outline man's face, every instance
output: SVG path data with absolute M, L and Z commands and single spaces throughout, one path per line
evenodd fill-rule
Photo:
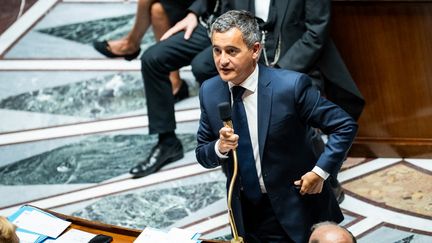
M 237 85 L 241 83 L 253 72 L 259 57 L 260 45 L 257 41 L 252 48 L 248 48 L 244 42 L 240 30 L 236 28 L 233 28 L 223 33 L 214 32 L 212 36 L 213 52 L 214 61 L 221 78 L 225 81 L 231 81 L 232 83 Z

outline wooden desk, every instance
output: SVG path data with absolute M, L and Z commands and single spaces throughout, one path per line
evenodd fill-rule
M 112 237 L 114 243 L 129 243 L 134 241 L 138 236 L 141 232 L 141 230 L 132 229 L 123 227 L 106 224 L 87 220 L 82 218 L 66 215 L 49 210 L 41 209 L 56 216 L 60 218 L 68 221 L 72 223 L 67 230 L 71 229 L 71 228 L 80 230 L 91 233 L 107 235 Z M 209 240 L 201 239 L 203 243 L 228 243 L 230 242 L 223 241 Z

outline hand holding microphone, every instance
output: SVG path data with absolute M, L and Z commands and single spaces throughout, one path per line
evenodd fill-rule
M 234 150 L 237 149 L 239 136 L 235 134 L 233 129 L 227 126 L 223 126 L 219 131 L 219 144 L 218 149 L 220 153 L 225 154 L 229 152 L 230 150 Z
M 222 127 L 219 131 L 219 144 L 218 149 L 220 153 L 224 154 L 230 151 L 230 150 L 234 150 L 237 149 L 239 136 L 236 134 L 234 132 L 231 119 L 231 107 L 229 103 L 228 102 L 224 102 L 218 105 L 220 116 L 224 123 L 224 127 Z

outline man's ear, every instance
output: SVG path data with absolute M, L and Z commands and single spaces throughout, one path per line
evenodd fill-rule
M 253 54 L 253 59 L 258 60 L 259 58 L 262 47 L 261 43 L 259 42 L 255 42 L 252 48 Z

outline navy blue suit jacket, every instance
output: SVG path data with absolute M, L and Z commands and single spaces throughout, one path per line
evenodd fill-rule
M 299 180 L 304 174 L 312 170 L 315 165 L 336 177 L 355 136 L 357 129 L 357 124 L 344 110 L 322 97 L 318 91 L 312 87 L 311 82 L 307 75 L 296 72 L 280 69 L 274 69 L 259 65 L 258 92 L 258 139 L 262 173 L 265 186 L 274 211 L 280 223 L 289 236 L 297 242 L 303 242 L 307 240 L 311 226 L 315 223 L 326 220 L 338 222 L 342 221 L 343 216 L 329 185 L 325 182 L 323 190 L 320 194 L 302 196 L 293 184 L 295 180 Z M 201 109 L 200 125 L 197 135 L 198 145 L 196 149 L 196 156 L 199 163 L 206 168 L 213 168 L 224 163 L 232 164 L 232 158 L 224 160 L 219 158 L 215 152 L 214 146 L 219 136 L 219 131 L 223 124 L 218 114 L 217 105 L 222 102 L 230 102 L 230 94 L 228 84 L 218 76 L 204 82 L 201 87 L 199 96 Z M 234 188 L 233 203 L 233 209 L 238 230 L 240 235 L 244 235 L 240 197 L 238 182 Z M 328 135 L 328 141 L 325 146 L 318 146 L 314 127 L 319 129 Z M 231 178 L 232 167 L 228 165 L 228 178 Z

